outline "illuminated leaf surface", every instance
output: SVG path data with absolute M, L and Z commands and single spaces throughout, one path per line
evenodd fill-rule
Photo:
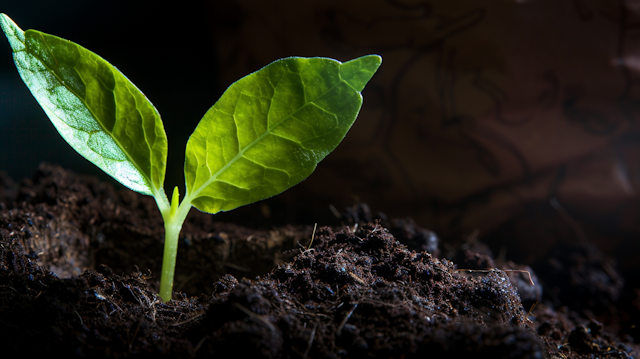
M 23 80 L 61 135 L 76 151 L 127 187 L 139 192 L 152 195 L 162 188 L 165 174 L 167 150 L 167 139 L 160 117 L 155 108 L 142 93 L 118 70 L 99 56 L 72 42 L 34 30 L 23 31 L 6 15 L 0 13 L 0 24 L 13 50 L 15 63 Z
M 305 179 L 313 172 L 317 164 L 331 152 L 342 140 L 354 122 L 362 104 L 361 91 L 382 63 L 378 55 L 369 55 L 344 63 L 325 58 L 288 58 L 277 61 L 231 85 L 216 104 L 207 112 L 188 141 L 186 152 L 185 173 L 188 195 L 195 207 L 209 213 L 230 210 L 278 194 Z

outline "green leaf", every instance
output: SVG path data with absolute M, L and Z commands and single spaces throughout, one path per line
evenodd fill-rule
M 99 56 L 72 42 L 34 30 L 22 31 L 6 14 L 0 14 L 0 24 L 13 50 L 14 61 L 23 80 L 61 135 L 76 151 L 120 182 L 135 191 L 151 195 L 157 194 L 162 188 L 166 169 L 167 141 L 161 119 L 155 108 L 142 93 L 117 69 Z
M 362 104 L 361 91 L 382 63 L 378 55 L 369 55 L 344 63 L 325 58 L 288 58 L 277 61 L 231 85 L 216 104 L 207 112 L 188 141 L 186 152 L 185 173 L 188 196 L 194 206 L 202 211 L 212 213 L 230 210 L 280 193 L 307 178 L 314 170 L 317 164 L 336 148 L 354 122 Z

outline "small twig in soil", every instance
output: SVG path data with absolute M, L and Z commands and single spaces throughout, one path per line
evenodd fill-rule
M 251 317 L 263 322 L 264 323 L 269 327 L 272 332 L 275 332 L 275 328 L 268 320 L 268 319 L 263 316 L 253 312 L 240 304 L 235 302 L 230 303 Z
M 529 318 L 532 314 L 533 310 L 535 309 L 538 304 L 537 300 L 531 307 L 527 315 L 527 317 L 526 317 L 529 322 L 533 323 L 534 322 L 529 319 Z
M 532 279 L 531 274 L 530 272 L 526 270 L 508 269 L 504 269 L 501 271 L 508 272 L 516 272 L 525 273 L 528 275 L 529 281 L 531 285 L 535 285 L 535 284 Z
M 376 222 L 374 228 L 371 232 L 366 235 L 366 238 L 369 239 L 369 237 L 380 230 L 381 228 L 379 224 L 379 220 L 376 220 Z
M 193 350 L 197 353 L 198 351 L 207 339 L 209 339 L 209 335 L 205 335 L 198 343 Z
M 358 303 L 354 303 L 349 311 L 345 317 L 342 321 L 337 329 L 336 333 L 339 337 L 341 334 L 341 332 L 346 323 L 357 307 L 358 305 Z
M 75 314 L 77 315 L 80 321 L 81 325 L 84 325 L 82 317 L 80 316 L 78 312 L 74 309 Z
M 149 310 L 152 321 L 154 324 L 156 320 L 157 311 L 155 305 L 156 304 L 160 303 L 160 301 L 156 299 L 152 301 L 149 298 L 142 290 L 136 287 L 130 288 L 132 287 L 128 285 L 124 285 L 131 293 L 138 303 L 144 308 Z M 135 289 L 138 294 L 137 296 L 133 289 Z M 141 298 L 144 299 L 145 300 L 141 300 Z
M 317 222 L 316 224 L 315 222 L 314 227 L 312 234 L 311 240 L 308 246 L 307 250 L 309 250 L 311 247 L 314 240 L 316 230 L 317 226 Z
M 306 359 L 311 349 L 314 338 L 318 324 L 318 322 L 316 322 L 311 333 L 307 348 L 303 356 L 303 359 Z
M 179 326 L 187 323 L 197 319 L 197 318 L 202 317 L 205 313 L 205 311 L 203 310 L 199 310 L 186 319 L 182 321 L 170 324 L 172 325 L 170 326 Z
M 132 347 L 136 337 L 138 333 L 141 322 L 142 321 L 138 320 L 138 324 L 132 338 L 131 339 L 128 344 L 129 352 L 131 354 L 133 349 Z M 127 335 L 128 337 L 128 334 Z
M 14 291 L 15 293 L 20 294 L 12 285 L 2 285 L 4 286 L 0 286 L 0 288 L 5 288 L 5 287 L 10 289 Z M 11 281 L 10 283 L 12 284 Z
M 117 307 L 117 310 L 115 309 L 111 311 L 108 315 L 112 315 L 114 313 L 118 311 L 121 311 L 122 313 L 122 309 L 117 305 L 117 303 L 113 300 L 111 298 L 110 296 L 109 304 L 115 306 L 116 309 Z M 105 308 L 106 310 L 106 307 Z
M 355 280 L 359 283 L 363 285 L 367 285 L 368 283 L 364 280 L 358 276 L 354 273 L 349 271 L 348 274 Z
M 124 287 L 129 290 L 129 291 L 134 298 L 139 303 L 137 304 L 143 305 L 143 304 L 139 298 L 133 291 L 130 286 L 125 284 Z

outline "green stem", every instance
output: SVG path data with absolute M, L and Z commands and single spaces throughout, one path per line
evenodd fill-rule
M 165 240 L 162 269 L 160 284 L 160 290 L 159 294 L 164 302 L 171 301 L 177 255 L 179 236 L 182 226 L 191 206 L 190 202 L 183 201 L 179 206 L 179 197 L 178 188 L 175 186 L 169 211 L 162 211 L 165 227 Z

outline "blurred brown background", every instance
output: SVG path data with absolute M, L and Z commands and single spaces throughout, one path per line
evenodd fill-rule
M 590 240 L 629 263 L 636 262 L 640 179 L 640 135 L 638 128 L 640 86 L 640 1 L 556 0 L 506 1 L 330 0 L 298 1 L 227 0 L 168 5 L 120 1 L 87 5 L 72 1 L 21 9 L 0 8 L 25 29 L 34 28 L 76 41 L 113 63 L 151 99 L 163 116 L 169 138 L 168 187 L 181 183 L 184 143 L 202 115 L 229 84 L 279 58 L 290 56 L 325 56 L 344 61 L 375 52 L 383 57 L 383 65 L 364 91 L 364 105 L 358 120 L 343 142 L 306 181 L 274 199 L 219 216 L 224 219 L 240 216 L 266 222 L 322 223 L 331 219 L 330 203 L 340 209 L 360 201 L 392 217 L 408 216 L 446 238 L 460 238 L 476 230 L 497 248 L 509 247 L 513 256 L 525 259 L 531 252 L 544 251 L 556 240 Z M 75 155 L 65 150 L 53 129 L 21 87 L 6 44 L 0 50 L 0 116 L 2 143 L 18 137 L 23 142 L 2 148 L 0 167 L 8 168 L 24 147 L 37 147 L 24 158 L 62 163 L 86 174 L 91 165 L 67 162 Z M 22 160 L 15 173 L 34 165 Z M 9 100 L 19 90 L 21 98 Z

